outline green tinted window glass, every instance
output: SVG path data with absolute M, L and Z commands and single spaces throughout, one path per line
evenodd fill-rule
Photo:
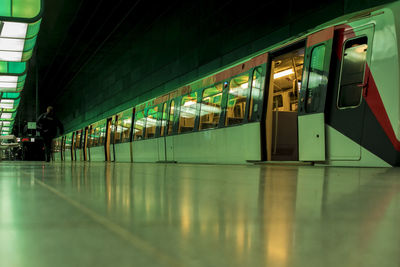
M 188 95 L 182 97 L 181 106 L 180 106 L 179 127 L 179 133 L 189 132 L 194 130 L 196 114 L 197 106 L 198 108 L 197 101 L 197 92 L 195 92 Z
M 33 18 L 39 15 L 41 7 L 41 1 L 39 0 L 13 0 L 12 3 L 12 15 L 13 17 L 26 18 Z
M 324 66 L 326 45 L 320 45 L 315 47 L 314 47 L 311 53 L 311 58 L 309 70 L 308 85 L 306 91 L 306 111 L 307 113 L 318 111 L 320 103 L 321 91 L 323 87 L 327 81 L 327 77 L 324 76 Z
M 223 85 L 219 84 L 212 87 L 204 90 L 203 95 L 202 101 L 200 107 L 200 130 L 205 129 L 214 128 L 218 127 L 221 111 L 221 106 Z
M 146 121 L 145 128 L 146 126 L 145 137 L 146 139 L 155 137 L 156 129 L 157 125 L 160 120 L 160 114 L 158 110 L 158 107 L 157 106 L 149 109 L 148 108 Z
M 246 103 L 249 92 L 249 76 L 248 74 L 242 75 L 235 78 L 231 80 L 229 89 L 228 100 L 225 125 L 233 125 L 237 124 L 242 123 L 245 117 L 244 116 L 246 108 Z
M 367 59 L 368 40 L 366 36 L 346 41 L 343 53 L 342 65 L 340 82 L 340 86 L 338 100 L 338 107 L 341 108 L 357 107 L 361 104 L 364 79 L 365 67 Z
M 168 119 L 168 135 L 171 135 L 173 133 L 174 117 L 175 106 L 175 102 L 173 99 L 170 104 L 170 109 Z
M 130 136 L 132 121 L 132 114 L 133 110 L 129 109 L 117 115 L 118 117 L 117 125 L 116 129 L 115 138 L 115 143 L 119 143 L 128 142 L 130 141 Z
M 252 119 L 253 113 L 258 113 L 259 111 L 259 105 L 258 107 L 259 102 L 262 98 L 262 92 L 264 80 L 262 75 L 263 69 L 262 67 L 258 67 L 254 70 L 253 74 L 252 85 L 250 95 L 250 104 L 249 109 L 248 120 L 251 121 Z
M 134 140 L 140 140 L 144 138 L 143 133 L 146 121 L 146 119 L 144 115 L 144 111 L 143 110 L 141 111 L 137 111 L 135 115 L 134 130 Z

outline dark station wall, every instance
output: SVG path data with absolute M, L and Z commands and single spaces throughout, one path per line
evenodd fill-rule
M 318 25 L 342 15 L 382 4 L 389 1 L 360 0 L 329 0 L 316 3 L 300 1 L 242 1 L 238 3 L 225 1 L 177 2 L 167 5 L 157 6 L 155 2 L 144 7 L 147 11 L 139 21 L 129 17 L 121 21 L 119 26 L 113 28 L 103 41 L 98 43 L 92 55 L 79 66 L 74 67 L 70 81 L 65 85 L 65 91 L 57 95 L 54 102 L 58 115 L 65 125 L 66 130 L 74 130 L 147 100 L 165 93 L 185 84 L 212 73 L 247 56 L 253 54 L 289 37 L 297 35 Z

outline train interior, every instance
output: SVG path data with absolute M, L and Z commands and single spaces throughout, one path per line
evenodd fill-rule
M 272 98 L 272 102 L 267 112 L 271 112 L 273 116 L 266 116 L 272 120 L 272 126 L 270 132 L 272 144 L 268 149 L 270 149 L 271 160 L 280 161 L 298 161 L 298 127 L 297 123 L 298 97 L 301 86 L 304 58 L 304 48 L 299 48 L 272 58 L 271 71 L 271 78 L 270 87 L 273 91 L 268 93 Z

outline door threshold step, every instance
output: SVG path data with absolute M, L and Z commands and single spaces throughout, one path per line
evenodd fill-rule
M 314 162 L 310 162 L 294 161 L 247 161 L 248 163 L 252 163 L 256 165 L 275 165 L 292 166 L 313 166 L 314 164 Z

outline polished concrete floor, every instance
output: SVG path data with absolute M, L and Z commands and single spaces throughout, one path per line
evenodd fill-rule
M 147 266 L 266 266 L 270 267 L 297 266 L 337 267 L 400 266 L 400 169 L 352 168 L 338 168 L 303 166 L 261 166 L 132 164 L 78 163 L 0 162 L 0 267 L 30 267 Z

